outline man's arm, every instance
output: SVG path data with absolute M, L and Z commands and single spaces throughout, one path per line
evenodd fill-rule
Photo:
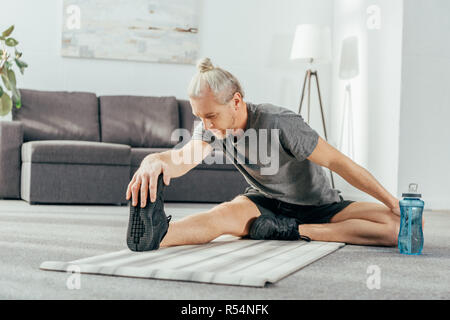
M 156 200 L 157 182 L 159 174 L 163 174 L 164 184 L 169 185 L 171 178 L 182 176 L 199 164 L 213 149 L 211 145 L 204 141 L 191 139 L 186 145 L 179 149 L 174 149 L 159 153 L 151 154 L 144 158 L 139 168 L 135 173 L 127 188 L 126 195 L 127 200 L 132 199 L 132 205 L 136 207 L 139 191 L 141 198 L 141 207 L 145 206 L 148 193 L 150 190 L 150 199 L 152 203 Z
M 333 147 L 320 137 L 319 140 L 314 150 L 307 159 L 317 164 L 325 167 L 338 174 L 353 186 L 377 199 L 383 203 L 388 207 L 392 209 L 399 208 L 398 199 L 389 193 L 367 170 L 356 163 Z
M 199 140 L 190 140 L 186 145 L 179 149 L 172 149 L 164 152 L 152 154 L 145 157 L 142 163 L 146 162 L 161 161 L 167 166 L 167 169 L 170 174 L 170 178 L 174 178 L 179 177 L 185 174 L 202 162 L 202 160 L 214 149 L 207 142 Z

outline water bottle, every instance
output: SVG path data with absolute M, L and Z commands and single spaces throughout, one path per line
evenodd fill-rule
M 417 255 L 421 254 L 424 242 L 422 226 L 422 215 L 424 207 L 424 201 L 421 200 L 421 194 L 417 193 L 417 189 L 418 185 L 414 183 L 410 183 L 408 193 L 403 193 L 402 195 L 403 199 L 399 201 L 401 215 L 400 228 L 398 238 L 398 247 L 401 254 Z

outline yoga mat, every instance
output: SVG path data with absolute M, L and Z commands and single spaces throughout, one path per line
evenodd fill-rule
M 67 262 L 55 261 L 46 261 L 41 264 L 40 269 L 51 271 L 79 270 L 83 274 L 90 274 L 131 277 L 151 279 L 177 280 L 230 285 L 264 287 L 266 283 L 274 283 L 324 256 L 333 252 L 345 245 L 344 243 L 312 241 L 310 242 L 296 241 L 255 240 L 239 238 L 231 236 L 221 236 L 207 244 L 197 245 L 189 245 L 161 248 L 155 251 L 141 252 L 133 252 L 128 249 Z

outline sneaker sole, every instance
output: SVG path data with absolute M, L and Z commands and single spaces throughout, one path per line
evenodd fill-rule
M 146 206 L 142 208 L 139 206 L 141 201 L 139 192 L 137 207 L 133 206 L 131 200 L 129 201 L 130 211 L 129 221 L 127 233 L 127 245 L 130 250 L 135 251 L 145 251 L 154 250 L 159 248 L 159 241 L 153 241 L 154 233 L 153 229 L 160 226 L 153 226 L 153 210 L 163 199 L 162 195 L 163 195 L 164 184 L 162 179 L 163 175 L 158 176 L 157 191 L 157 196 L 155 202 L 150 202 L 150 197 L 148 194 Z

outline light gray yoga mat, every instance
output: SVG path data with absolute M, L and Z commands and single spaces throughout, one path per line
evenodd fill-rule
M 222 236 L 207 244 L 199 245 L 188 245 L 164 248 L 155 251 L 143 252 L 133 252 L 128 249 L 110 253 L 68 262 L 48 261 L 41 264 L 40 269 L 54 271 L 77 271 L 81 273 L 118 276 L 157 279 L 177 280 L 232 285 L 262 287 L 267 283 L 274 283 L 279 280 L 345 245 L 344 243 L 328 242 L 283 241 L 243 239 L 231 236 Z

